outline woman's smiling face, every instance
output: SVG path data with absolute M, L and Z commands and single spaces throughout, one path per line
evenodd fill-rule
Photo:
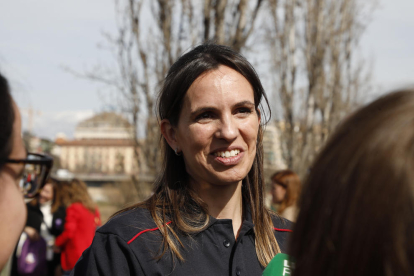
M 175 146 L 182 151 L 187 173 L 193 183 L 204 183 L 214 185 L 236 184 L 245 178 L 252 166 L 256 153 L 256 144 L 260 121 L 255 105 L 252 86 L 240 73 L 226 66 L 221 66 L 217 69 L 203 74 L 196 79 L 189 88 L 183 101 L 183 105 L 177 126 L 173 128 Z

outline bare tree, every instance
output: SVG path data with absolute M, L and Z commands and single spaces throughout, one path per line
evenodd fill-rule
M 318 150 L 341 119 L 356 105 L 358 98 L 364 91 L 368 76 L 362 64 L 358 62 L 355 55 L 360 36 L 366 24 L 361 12 L 367 10 L 359 1 L 352 0 L 268 0 L 271 23 L 267 25 L 269 32 L 267 39 L 270 46 L 272 65 L 275 73 L 273 77 L 273 87 L 280 95 L 283 122 L 280 126 L 285 159 L 288 167 L 295 169 L 303 175 L 306 171 Z M 373 6 L 368 8 L 368 14 Z
M 208 40 L 227 45 L 246 54 L 264 55 L 255 51 L 257 43 L 269 51 L 272 73 L 273 92 L 280 98 L 283 121 L 280 125 L 284 157 L 288 166 L 303 174 L 320 147 L 343 116 L 350 111 L 365 88 L 366 80 L 364 65 L 356 59 L 355 51 L 362 32 L 366 24 L 362 11 L 369 11 L 371 6 L 363 7 L 359 0 L 221 0 L 117 0 L 118 30 L 115 35 L 105 35 L 114 55 L 116 66 L 108 69 L 97 68 L 80 75 L 112 87 L 118 100 L 117 105 L 131 120 L 134 127 L 135 158 L 138 170 L 132 179 L 139 191 L 139 179 L 155 176 L 160 166 L 159 130 L 154 110 L 157 92 L 172 63 L 185 51 L 195 45 Z M 258 29 L 258 22 L 262 23 Z

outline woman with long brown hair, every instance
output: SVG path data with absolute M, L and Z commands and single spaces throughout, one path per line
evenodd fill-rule
M 255 71 L 244 57 L 225 46 L 204 43 L 182 56 L 169 70 L 160 93 L 158 107 L 164 154 L 163 168 L 156 182 L 154 194 L 147 200 L 120 212 L 105 225 L 98 230 L 92 245 L 83 255 L 75 268 L 75 275 L 260 275 L 274 255 L 286 250 L 289 227 L 288 221 L 272 215 L 264 206 L 262 127 L 264 113 L 261 109 L 261 100 L 267 102 L 265 92 Z
M 285 218 L 295 223 L 297 217 L 298 209 L 296 204 L 301 190 L 301 184 L 299 176 L 294 172 L 288 169 L 284 170 L 278 171 L 272 175 L 271 179 L 272 181 L 271 186 L 272 202 L 271 209 L 277 212 L 280 216 Z
M 84 250 L 90 246 L 96 229 L 100 224 L 100 215 L 97 207 L 88 193 L 86 184 L 82 181 L 78 179 L 73 179 L 71 182 L 61 182 L 63 192 L 67 195 L 63 196 L 63 200 L 67 206 L 66 213 L 66 220 L 64 226 L 64 230 L 62 234 L 56 238 L 55 244 L 61 252 L 61 264 L 63 272 L 63 275 L 69 275 Z
M 372 275 L 380 276 L 403 275 L 414 275 L 414 90 L 404 90 L 382 97 L 356 112 L 341 124 L 331 137 L 311 168 L 309 176 L 304 185 L 299 205 L 300 211 L 292 236 L 291 254 L 296 260 L 296 269 L 293 276 L 323 276 L 327 275 L 346 276 L 351 275 L 355 276 Z

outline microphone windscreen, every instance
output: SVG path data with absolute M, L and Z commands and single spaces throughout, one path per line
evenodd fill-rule
M 294 263 L 289 255 L 283 253 L 279 253 L 270 261 L 268 265 L 265 269 L 262 275 L 265 276 L 288 276 L 292 275 L 292 272 L 294 268 Z

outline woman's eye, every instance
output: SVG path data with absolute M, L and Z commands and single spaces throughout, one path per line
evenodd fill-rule
M 210 112 L 205 112 L 203 113 L 202 113 L 196 117 L 196 119 L 197 121 L 209 119 L 213 118 L 213 114 Z
M 249 114 L 253 112 L 251 108 L 240 108 L 238 109 L 237 109 L 236 113 L 247 114 Z

